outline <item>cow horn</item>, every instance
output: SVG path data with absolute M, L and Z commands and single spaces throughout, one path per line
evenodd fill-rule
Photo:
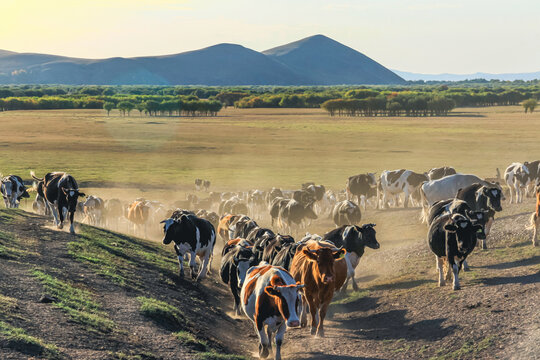
M 166 219 L 159 222 L 161 223 L 159 224 L 164 223 L 168 220 Z

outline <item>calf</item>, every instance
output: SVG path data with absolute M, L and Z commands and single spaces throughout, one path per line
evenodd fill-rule
M 249 269 L 241 291 L 242 309 L 246 316 L 254 323 L 259 339 L 259 357 L 263 359 L 267 357 L 272 349 L 271 340 L 275 332 L 275 340 L 276 350 L 274 359 L 281 360 L 281 348 L 287 327 L 296 327 L 300 325 L 297 310 L 300 301 L 299 292 L 304 286 L 294 280 L 290 273 L 282 268 L 269 265 L 261 265 Z
M 366 200 L 372 196 L 376 196 L 377 182 L 375 177 L 375 173 L 369 173 L 365 174 L 361 174 L 349 177 L 346 186 L 347 200 L 354 200 L 354 197 L 356 197 L 357 203 L 362 205 L 365 211 L 366 207 Z
M 409 198 L 421 184 L 428 180 L 427 175 L 414 172 L 410 170 L 400 169 L 401 170 L 387 171 L 382 171 L 380 179 L 380 190 L 377 198 L 382 200 L 382 207 L 386 208 L 388 204 L 388 197 L 393 196 L 396 200 L 396 206 L 399 194 L 404 193 L 404 208 L 408 207 Z
M 91 195 L 89 195 L 83 205 L 83 210 L 85 215 L 85 219 L 87 223 L 91 224 L 96 226 L 101 224 L 102 219 L 104 210 L 104 202 L 101 198 Z
M 374 229 L 375 224 L 365 224 L 360 227 L 355 225 L 344 225 L 325 234 L 322 238 L 326 241 L 329 241 L 336 245 L 336 247 L 342 247 L 346 250 L 345 259 L 347 266 L 347 277 L 341 291 L 345 291 L 349 280 L 352 280 L 353 290 L 357 291 L 358 287 L 354 278 L 355 270 L 358 265 L 360 258 L 363 256 L 366 246 L 373 249 L 379 249 L 380 245 L 376 239 L 376 232 Z
M 473 211 L 486 211 L 487 220 L 484 231 L 486 236 L 489 235 L 492 224 L 493 224 L 495 213 L 502 211 L 501 200 L 503 196 L 500 187 L 496 184 L 492 186 L 488 186 L 476 183 L 474 184 L 459 190 L 456 195 L 456 199 L 464 200 Z M 482 242 L 482 248 L 487 250 L 486 239 L 484 238 Z
M 429 180 L 437 180 L 450 175 L 456 174 L 456 170 L 452 167 L 446 166 L 443 167 L 435 168 L 430 169 L 427 174 Z
M 476 246 L 477 236 L 477 232 L 482 229 L 482 225 L 474 224 L 466 217 L 460 214 L 450 214 L 441 216 L 434 220 L 428 231 L 428 241 L 430 249 L 436 256 L 436 262 L 439 273 L 439 286 L 445 286 L 444 271 L 443 267 L 446 267 L 446 277 L 448 280 L 451 270 L 453 274 L 453 289 L 456 290 L 460 289 L 458 274 L 463 262 Z
M 507 184 L 509 188 L 510 200 L 511 204 L 515 198 L 515 204 L 522 202 L 523 195 L 527 187 L 531 181 L 529 172 L 528 168 L 524 164 L 515 162 L 509 165 L 505 171 L 504 177 Z
M 0 174 L 1 180 L 1 190 L 4 201 L 7 208 L 18 208 L 21 198 L 29 198 L 29 195 L 23 181 L 20 177 L 15 175 L 10 175 L 3 178 Z
M 347 276 L 347 266 L 345 261 L 342 257 L 347 251 L 343 249 L 338 249 L 330 242 L 308 240 L 305 244 L 298 248 L 291 265 L 291 273 L 295 280 L 305 284 L 303 299 L 303 308 L 301 320 L 302 327 L 307 326 L 307 318 L 306 311 L 308 303 L 311 316 L 311 334 L 324 338 L 324 321 L 328 307 L 333 297 L 335 291 L 341 288 Z
M 62 172 L 54 172 L 48 173 L 42 178 L 37 178 L 33 172 L 30 173 L 33 179 L 41 183 L 37 193 L 45 198 L 48 207 L 53 215 L 56 224 L 59 229 L 63 229 L 63 222 L 65 217 L 69 214 L 70 226 L 70 233 L 75 234 L 73 221 L 77 205 L 77 201 L 79 197 L 83 197 L 86 195 L 79 191 L 76 180 L 69 174 Z
M 194 214 L 183 214 L 176 218 L 171 218 L 161 221 L 164 225 L 163 229 L 164 233 L 163 244 L 166 245 L 174 241 L 174 248 L 178 258 L 180 270 L 180 277 L 184 278 L 183 259 L 185 254 L 189 254 L 190 260 L 191 277 L 197 281 L 205 278 L 208 270 L 210 261 L 215 243 L 216 237 L 214 228 L 210 222 L 204 219 L 197 218 Z M 202 266 L 197 274 L 197 268 L 196 255 L 201 260 Z
M 361 219 L 361 212 L 359 206 L 353 202 L 349 200 L 346 200 L 336 203 L 332 211 L 332 217 L 334 222 L 337 227 L 345 225 L 351 225 L 359 223 Z
M 530 221 L 530 225 L 527 229 L 533 229 L 533 235 L 532 240 L 533 246 L 537 246 L 537 237 L 538 229 L 540 226 L 540 183 L 537 183 L 535 190 L 536 202 L 536 206 L 535 211 L 532 215 Z
M 237 316 L 241 314 L 241 309 L 240 292 L 246 277 L 247 270 L 252 266 L 256 265 L 253 260 L 251 248 L 237 245 L 234 245 L 224 254 L 221 261 L 220 276 L 223 282 L 229 286 L 234 299 L 234 310 Z

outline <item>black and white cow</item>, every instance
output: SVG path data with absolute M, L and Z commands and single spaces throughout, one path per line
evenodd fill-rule
M 489 235 L 491 227 L 494 221 L 495 213 L 502 211 L 501 201 L 503 197 L 502 192 L 498 186 L 488 186 L 474 183 L 474 184 L 459 190 L 455 198 L 466 202 L 473 211 L 486 211 L 487 222 L 485 224 L 484 231 L 486 236 Z M 484 238 L 482 242 L 482 248 L 487 250 L 486 239 Z
M 228 250 L 223 256 L 221 261 L 220 276 L 223 282 L 229 286 L 234 299 L 234 310 L 237 315 L 241 315 L 241 309 L 240 292 L 246 277 L 247 270 L 252 266 L 256 266 L 253 256 L 252 250 L 247 247 L 236 245 Z
M 449 279 L 451 270 L 453 275 L 453 289 L 456 290 L 460 289 L 458 274 L 462 264 L 470 253 L 474 250 L 477 240 L 477 232 L 483 228 L 478 224 L 474 224 L 467 217 L 460 214 L 448 214 L 436 218 L 429 228 L 428 235 L 428 241 L 430 249 L 436 256 L 436 263 L 439 274 L 439 286 L 445 286 L 444 267 L 447 269 L 446 278 Z
M 277 255 L 283 248 L 288 246 L 296 242 L 293 237 L 289 235 L 285 235 L 277 234 L 272 240 L 268 242 L 264 248 L 262 256 L 262 261 L 272 264 L 274 259 Z
M 299 226 L 303 224 L 305 220 L 314 220 L 318 218 L 313 208 L 314 203 L 303 204 L 293 199 L 291 199 L 279 209 L 278 220 L 278 226 L 284 229 L 287 227 L 289 231 L 289 233 L 292 232 L 292 226 L 295 225 Z
M 183 261 L 185 255 L 189 253 L 190 261 L 191 277 L 198 281 L 205 278 L 210 266 L 209 264 L 213 253 L 213 249 L 216 241 L 216 235 L 214 227 L 209 221 L 199 218 L 192 214 L 186 213 L 176 218 L 169 218 L 160 222 L 165 224 L 163 229 L 164 233 L 163 243 L 166 245 L 174 241 L 174 247 L 178 258 L 180 270 L 180 277 L 184 278 Z M 201 261 L 202 265 L 197 273 L 197 268 L 196 255 Z
M 53 215 L 56 224 L 59 229 L 63 229 L 63 221 L 69 213 L 70 227 L 70 233 L 75 234 L 74 223 L 74 216 L 77 206 L 77 201 L 79 197 L 85 197 L 84 193 L 80 192 L 76 180 L 69 174 L 62 172 L 55 172 L 47 173 L 42 179 L 38 178 L 31 171 L 31 175 L 38 183 L 38 194 L 44 198 L 49 209 Z
M 337 227 L 344 225 L 353 225 L 359 223 L 361 219 L 361 214 L 360 207 L 355 203 L 349 200 L 346 200 L 336 203 L 332 211 L 332 217 L 334 222 Z
M 527 168 L 529 172 L 529 176 L 530 180 L 529 185 L 527 190 L 528 196 L 530 196 L 534 197 L 535 193 L 535 188 L 536 184 L 540 182 L 540 160 L 535 160 L 537 161 L 528 162 L 524 162 L 524 164 Z
M 360 227 L 356 225 L 345 225 L 335 229 L 327 233 L 323 236 L 323 240 L 332 242 L 339 248 L 343 247 L 347 250 L 345 257 L 347 265 L 347 277 L 340 291 L 345 291 L 349 280 L 352 280 L 352 285 L 354 290 L 357 291 L 358 287 L 354 278 L 355 270 L 359 263 L 360 258 L 363 256 L 366 246 L 373 249 L 379 249 L 380 245 L 376 239 L 376 232 L 374 229 L 375 224 L 365 224 Z
M 521 203 L 524 195 L 528 186 L 531 182 L 531 180 L 528 168 L 522 163 L 516 163 L 518 162 L 510 164 L 505 171 L 504 177 L 507 184 L 509 188 L 510 200 L 511 204 L 515 199 L 515 203 Z
M 366 209 L 366 200 L 377 195 L 377 181 L 375 177 L 375 173 L 368 173 L 366 174 L 362 174 L 356 175 L 349 177 L 346 185 L 347 199 L 352 201 L 356 197 L 356 202 Z
M 422 184 L 420 190 L 422 201 L 422 218 L 423 222 L 427 222 L 427 214 L 429 207 L 438 201 L 450 199 L 454 198 L 459 190 L 476 183 L 488 186 L 495 186 L 495 185 L 471 174 L 458 174 L 450 175 L 437 180 L 428 181 Z
M 400 193 L 404 193 L 404 207 L 407 208 L 408 206 L 410 196 L 414 193 L 416 189 L 420 187 L 425 182 L 429 180 L 426 174 L 417 173 L 410 170 L 400 169 L 401 170 L 383 171 L 380 178 L 380 189 L 377 198 L 383 202 L 381 204 L 382 208 L 387 208 L 389 197 L 393 197 L 397 206 Z
M 29 195 L 23 181 L 20 177 L 15 175 L 10 175 L 3 178 L 0 174 L 1 180 L 1 190 L 2 194 L 5 204 L 6 208 L 18 208 L 21 198 L 29 198 Z
M 446 166 L 443 167 L 435 168 L 430 169 L 427 174 L 430 181 L 431 180 L 435 180 L 443 178 L 443 177 L 451 175 L 456 174 L 456 170 L 452 167 Z

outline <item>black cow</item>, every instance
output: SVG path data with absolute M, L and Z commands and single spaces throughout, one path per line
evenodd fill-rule
M 446 166 L 443 167 L 435 168 L 430 169 L 427 175 L 430 181 L 440 179 L 446 176 L 456 174 L 456 170 L 452 167 Z
M 166 245 L 174 241 L 174 247 L 178 258 L 180 270 L 180 278 L 184 277 L 183 263 L 184 255 L 189 253 L 190 257 L 190 266 L 192 279 L 200 280 L 206 277 L 216 240 L 216 235 L 214 227 L 208 220 L 199 218 L 188 212 L 178 212 L 176 218 L 171 218 L 161 221 L 164 225 L 164 234 L 163 243 Z M 196 255 L 201 261 L 202 265 L 197 274 L 197 270 Z
M 431 225 L 428 232 L 428 241 L 430 249 L 436 256 L 436 262 L 439 273 L 439 286 L 445 285 L 444 272 L 444 266 L 446 266 L 446 278 L 449 279 L 450 271 L 453 273 L 453 289 L 456 290 L 460 289 L 458 274 L 462 264 L 470 253 L 474 250 L 477 240 L 477 232 L 483 228 L 478 224 L 473 224 L 470 219 L 460 214 L 446 214 L 435 219 Z
M 356 202 L 366 208 L 366 200 L 377 195 L 377 182 L 375 177 L 375 173 L 368 173 L 356 175 L 349 177 L 346 185 L 347 199 L 352 201 L 356 197 Z
M 63 229 L 63 221 L 67 214 L 69 214 L 70 224 L 70 233 L 73 234 L 75 233 L 73 221 L 75 212 L 77 207 L 77 201 L 79 197 L 83 197 L 86 195 L 79 191 L 76 180 L 69 174 L 62 172 L 57 172 L 47 173 L 42 179 L 38 178 L 31 172 L 32 177 L 38 182 L 38 194 L 44 197 L 48 206 L 52 213 L 56 224 L 59 229 Z
M 223 282 L 229 286 L 234 299 L 234 310 L 237 315 L 241 315 L 240 291 L 245 280 L 247 271 L 251 266 L 256 266 L 256 265 L 251 248 L 235 245 L 224 254 L 221 261 L 220 275 Z
M 289 232 L 291 232 L 293 223 L 300 226 L 304 220 L 309 219 L 317 220 L 317 216 L 313 209 L 313 202 L 306 204 L 302 204 L 294 199 L 290 199 L 286 204 L 280 208 L 278 218 L 278 225 L 283 228 L 288 227 Z
M 349 200 L 345 200 L 337 203 L 334 207 L 332 213 L 332 217 L 334 222 L 337 227 L 344 225 L 353 225 L 359 223 L 361 219 L 361 212 L 359 206 L 353 202 Z
M 487 221 L 485 227 L 485 232 L 486 236 L 489 235 L 491 227 L 494 221 L 495 213 L 502 211 L 501 201 L 503 197 L 500 187 L 496 184 L 493 186 L 487 186 L 476 183 L 474 184 L 459 190 L 456 195 L 456 199 L 460 199 L 466 202 L 470 206 L 472 210 L 480 211 L 482 210 L 487 211 Z M 482 242 L 482 248 L 487 250 L 486 238 Z
M 342 247 L 346 249 L 345 259 L 347 264 L 347 278 L 341 289 L 342 291 L 346 290 L 349 280 L 352 280 L 352 284 L 354 291 L 358 290 L 358 287 L 354 278 L 355 270 L 358 265 L 360 258 L 363 256 L 366 246 L 373 249 L 379 249 L 380 245 L 376 238 L 376 232 L 374 229 L 375 224 L 365 224 L 360 227 L 356 225 L 344 225 L 329 232 L 323 236 L 323 240 L 332 241 L 338 248 Z
M 262 261 L 264 261 L 271 264 L 276 256 L 283 247 L 296 242 L 292 236 L 279 234 L 272 239 L 272 240 L 267 243 L 263 251 L 262 257 Z
M 15 175 L 9 175 L 2 178 L 1 181 L 1 190 L 4 201 L 7 208 L 18 208 L 20 202 L 22 198 L 29 198 L 29 195 L 23 181 L 19 176 Z

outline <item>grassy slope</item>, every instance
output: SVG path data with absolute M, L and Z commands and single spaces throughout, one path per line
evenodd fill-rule
M 0 210 L 0 271 L 3 275 L 0 279 L 0 358 L 19 358 L 27 355 L 50 358 L 93 358 L 144 359 L 177 357 L 199 359 L 240 358 L 227 354 L 226 337 L 216 338 L 220 324 L 235 328 L 214 305 L 214 297 L 220 298 L 220 289 L 211 289 L 215 283 L 211 280 L 202 285 L 195 285 L 187 281 L 177 282 L 177 265 L 169 249 L 154 243 L 84 226 L 80 235 L 73 237 L 64 232 L 53 231 L 43 227 L 43 218 L 20 211 Z M 54 299 L 53 303 L 38 303 L 42 293 Z M 215 324 L 209 330 L 208 324 Z
M 0 167 L 4 173 L 18 173 L 28 177 L 28 169 L 35 169 L 38 174 L 55 169 L 66 169 L 82 181 L 108 181 L 120 183 L 149 183 L 191 185 L 194 178 L 203 177 L 212 180 L 214 188 L 291 187 L 310 179 L 332 187 L 342 187 L 347 176 L 364 171 L 379 171 L 403 167 L 423 171 L 442 164 L 450 164 L 465 172 L 473 172 L 483 176 L 494 176 L 497 167 L 503 170 L 511 161 L 523 161 L 540 152 L 540 147 L 533 129 L 540 125 L 540 112 L 525 115 L 520 107 L 496 107 L 490 108 L 457 109 L 450 117 L 434 118 L 332 118 L 319 109 L 225 109 L 217 118 L 152 118 L 135 115 L 124 118 L 115 113 L 110 117 L 98 110 L 20 111 L 0 113 L 3 129 L 2 147 L 5 154 L 0 161 Z

